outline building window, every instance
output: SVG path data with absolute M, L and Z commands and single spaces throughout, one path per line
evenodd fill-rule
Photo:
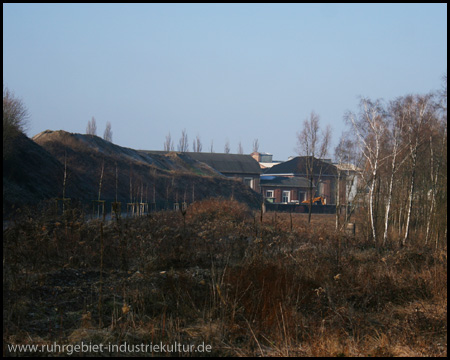
M 282 202 L 285 203 L 289 203 L 290 201 L 290 191 L 283 191 L 282 194 Z
M 246 185 L 253 189 L 253 178 L 249 178 L 248 177 L 244 178 L 244 181 L 245 185 Z
M 305 191 L 301 191 L 300 189 L 299 194 L 299 202 L 301 202 L 305 200 L 307 200 L 306 193 Z
M 265 198 L 268 202 L 273 203 L 275 202 L 274 190 L 266 190 L 265 193 Z

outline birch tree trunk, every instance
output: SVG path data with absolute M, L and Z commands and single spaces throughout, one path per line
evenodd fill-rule
M 390 210 L 392 198 L 392 193 L 393 187 L 396 162 L 397 153 L 396 155 L 396 149 L 394 149 L 393 157 L 392 161 L 391 174 L 388 193 L 388 198 L 387 198 L 385 215 L 384 230 L 383 241 L 383 245 L 385 245 L 387 241 L 388 235 L 389 220 Z
M 409 231 L 411 216 L 412 205 L 414 193 L 415 179 L 415 172 L 416 160 L 417 154 L 414 154 L 412 161 L 413 161 L 412 166 L 412 170 L 410 188 L 408 200 L 407 215 L 405 233 L 402 243 L 404 245 L 405 245 L 409 235 Z
M 377 167 L 376 165 L 372 174 L 372 179 L 370 187 L 369 196 L 369 210 L 371 227 L 372 231 L 373 241 L 376 242 L 376 227 L 374 215 L 374 206 L 375 186 L 376 182 L 375 181 L 377 174 Z

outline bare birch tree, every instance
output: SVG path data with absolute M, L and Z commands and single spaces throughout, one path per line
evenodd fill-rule
M 383 244 L 384 246 L 388 239 L 388 232 L 390 221 L 390 213 L 392 201 L 395 176 L 401 164 L 405 159 L 403 157 L 403 161 L 399 162 L 399 155 L 404 149 L 401 143 L 401 136 L 403 132 L 405 124 L 405 113 L 402 111 L 401 100 L 397 100 L 390 103 L 388 111 L 388 119 L 390 121 L 386 124 L 387 128 L 386 134 L 389 138 L 390 142 L 389 154 L 390 160 L 390 172 L 388 188 L 388 192 L 386 196 L 385 207 L 384 225 Z
M 410 95 L 404 98 L 403 103 L 403 109 L 406 113 L 405 117 L 406 121 L 405 131 L 404 133 L 409 149 L 409 157 L 411 161 L 410 168 L 410 180 L 408 200 L 407 211 L 407 216 L 405 233 L 402 242 L 404 246 L 408 240 L 410 228 L 412 207 L 416 183 L 416 167 L 419 148 L 424 140 L 422 132 L 427 123 L 434 115 L 434 110 L 431 101 L 431 95 L 419 96 Z
M 380 164 L 382 160 L 381 155 L 381 149 L 382 141 L 385 131 L 384 111 L 379 100 L 374 102 L 368 99 L 362 98 L 359 105 L 360 109 L 359 116 L 349 112 L 346 117 L 351 124 L 356 135 L 361 152 L 365 158 L 368 170 L 366 181 L 369 186 L 369 214 L 373 241 L 376 242 L 377 238 L 377 226 L 375 216 L 375 187 L 378 180 Z
M 429 216 L 427 221 L 426 240 L 425 242 L 427 245 L 431 238 L 432 222 L 434 222 L 436 227 L 435 244 L 437 249 L 439 241 L 439 233 L 442 232 L 445 240 L 447 236 L 447 153 L 447 73 L 443 77 L 443 84 L 442 89 L 437 93 L 438 102 L 437 106 L 439 114 L 436 137 L 442 136 L 439 142 L 439 148 L 435 153 L 430 145 L 432 159 L 431 166 L 431 179 L 432 183 L 431 192 L 431 202 Z M 439 216 L 441 220 L 442 229 L 438 228 Z M 430 142 L 433 140 L 430 137 Z
M 431 188 L 428 194 L 431 196 L 430 203 L 430 207 L 427 220 L 425 244 L 428 244 L 431 236 L 431 229 L 432 221 L 435 216 L 437 199 L 439 190 L 439 181 L 441 177 L 441 169 L 443 164 L 444 154 L 446 154 L 447 142 L 447 121 L 442 121 L 442 123 L 437 125 L 437 130 L 441 132 L 441 140 L 439 143 L 439 147 L 435 152 L 433 137 L 438 137 L 438 134 L 434 135 L 431 131 L 429 140 L 430 144 L 430 174 Z
M 350 113 L 346 116 L 365 162 L 361 169 L 361 183 L 364 187 L 364 197 L 368 203 L 367 214 L 373 240 L 385 246 L 391 235 L 395 235 L 392 228 L 398 232 L 399 245 L 404 246 L 413 240 L 412 235 L 416 236 L 415 241 L 424 240 L 424 246 L 434 242 L 437 248 L 440 242 L 445 244 L 447 235 L 447 129 L 446 84 L 440 94 L 408 95 L 395 99 L 385 108 L 377 101 L 361 99 L 357 115 Z

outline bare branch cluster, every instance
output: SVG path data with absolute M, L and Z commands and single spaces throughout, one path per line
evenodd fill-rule
M 182 134 L 179 141 L 177 149 L 180 152 L 187 152 L 189 151 L 188 136 L 185 128 L 182 130 Z
M 305 119 L 303 123 L 303 127 L 300 133 L 297 133 L 297 150 L 298 154 L 305 157 L 305 163 L 306 176 L 309 181 L 309 189 L 308 193 L 309 205 L 309 211 L 308 222 L 311 222 L 312 206 L 312 202 L 317 190 L 317 188 L 321 181 L 322 169 L 323 162 L 317 159 L 324 159 L 327 155 L 331 137 L 331 127 L 327 126 L 324 131 L 320 129 L 320 117 L 315 112 L 311 112 L 309 118 Z M 317 164 L 320 170 L 317 173 Z
M 14 96 L 14 94 L 3 84 L 3 159 L 11 152 L 11 141 L 20 133 L 25 133 L 28 121 L 28 111 L 22 100 Z

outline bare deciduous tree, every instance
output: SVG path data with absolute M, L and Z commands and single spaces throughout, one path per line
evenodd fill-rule
M 409 241 L 420 242 L 423 238 L 424 246 L 434 242 L 437 248 L 440 242 L 446 244 L 447 234 L 447 135 L 446 84 L 441 92 L 422 95 L 413 94 L 397 98 L 386 107 L 382 106 L 379 101 L 374 102 L 367 99 L 361 99 L 357 115 L 349 113 L 347 119 L 352 127 L 351 135 L 356 137 L 358 146 L 364 159 L 363 165 L 359 166 L 360 170 L 363 200 L 367 200 L 367 214 L 371 237 L 374 241 L 386 246 L 389 240 L 398 241 L 398 245 L 406 245 Z
M 186 152 L 189 150 L 188 137 L 186 130 L 187 129 L 183 129 L 182 132 L 181 138 L 179 140 L 178 146 L 177 150 L 180 152 Z
M 327 125 L 325 131 L 320 131 L 320 118 L 315 112 L 311 112 L 310 117 L 304 120 L 302 132 L 297 133 L 297 151 L 299 155 L 305 156 L 306 160 L 306 171 L 309 182 L 310 180 L 309 193 L 309 211 L 308 222 L 311 222 L 312 206 L 312 201 L 316 191 L 316 187 L 320 182 L 322 167 L 320 167 L 319 174 L 314 174 L 317 159 L 323 159 L 327 154 L 331 136 L 331 127 Z M 314 177 L 316 177 L 316 181 L 314 181 Z
M 228 138 L 227 140 L 224 147 L 224 153 L 228 154 L 229 152 L 230 154 L 230 144 Z
M 88 124 L 86 128 L 86 134 L 91 135 L 96 135 L 97 133 L 97 127 L 95 117 L 91 117 L 93 118 L 89 121 L 88 120 Z
M 365 159 L 369 170 L 366 174 L 366 183 L 369 184 L 369 210 L 373 241 L 377 241 L 377 226 L 375 216 L 375 189 L 379 175 L 379 169 L 382 161 L 381 152 L 382 139 L 386 131 L 384 110 L 379 100 L 375 102 L 364 98 L 360 102 L 360 112 L 358 117 L 352 113 L 347 114 L 347 120 L 351 122 L 354 131 L 357 137 L 360 149 Z
M 424 142 L 423 130 L 426 125 L 434 116 L 434 111 L 433 106 L 431 103 L 431 95 L 424 96 L 408 96 L 403 99 L 403 109 L 406 113 L 405 120 L 406 118 L 405 134 L 409 150 L 409 156 L 411 160 L 410 188 L 409 191 L 407 213 L 406 228 L 402 243 L 404 246 L 408 239 L 411 219 L 411 214 L 415 188 L 417 158 L 419 147 Z
M 362 166 L 362 158 L 361 153 L 357 150 L 357 145 L 352 132 L 344 132 L 341 136 L 340 142 L 335 149 L 335 158 L 338 164 L 338 173 L 337 194 L 336 204 L 337 208 L 336 223 L 336 229 L 340 229 L 345 228 L 357 206 L 362 194 L 360 181 L 358 181 L 359 177 L 359 172 Z M 339 221 L 338 208 L 343 206 L 344 205 L 345 211 L 344 224 L 341 225 Z M 341 196 L 342 194 L 346 202 L 341 204 Z M 345 184 L 344 188 L 341 187 Z
M 340 221 L 341 199 L 341 193 L 346 191 L 345 189 L 341 189 L 341 184 L 343 176 L 345 176 L 345 171 L 341 169 L 350 164 L 350 158 L 351 154 L 349 152 L 351 146 L 348 134 L 343 133 L 338 144 L 335 149 L 335 158 L 337 161 L 338 167 L 337 165 L 338 176 L 337 180 L 336 203 L 336 216 L 335 227 L 338 231 L 340 227 Z
M 390 160 L 390 176 L 386 198 L 385 213 L 384 225 L 383 244 L 384 246 L 386 244 L 388 237 L 389 221 L 392 202 L 394 183 L 395 176 L 401 164 L 399 161 L 399 155 L 404 150 L 401 145 L 401 136 L 405 123 L 405 115 L 402 110 L 401 101 L 397 100 L 391 102 L 389 106 L 386 127 L 386 136 L 388 140 L 388 149 Z
M 169 133 L 166 137 L 166 139 L 164 143 L 164 151 L 174 151 L 174 145 L 171 136 L 170 131 Z
M 106 126 L 103 137 L 103 139 L 107 141 L 112 142 L 112 134 L 111 125 L 110 121 L 107 121 Z
M 196 139 L 193 140 L 193 152 L 201 152 L 202 150 L 202 145 L 199 134 L 198 136 L 197 134 Z
M 17 134 L 25 132 L 28 119 L 28 111 L 22 100 L 16 98 L 12 92 L 8 90 L 8 88 L 3 85 L 3 158 L 5 159 L 10 153 L 11 142 Z
M 430 147 L 430 172 L 431 188 L 428 194 L 431 196 L 430 207 L 427 220 L 425 244 L 428 244 L 431 234 L 431 227 L 433 218 L 435 218 L 436 206 L 439 190 L 439 181 L 441 177 L 441 169 L 443 166 L 444 161 L 443 160 L 446 153 L 447 143 L 447 123 L 446 118 L 441 118 L 440 123 L 436 124 L 434 131 L 431 131 L 429 139 Z M 433 143 L 434 143 L 434 137 L 439 137 L 433 133 L 440 133 L 441 137 L 439 144 L 439 148 L 435 151 Z
M 253 148 L 252 146 L 253 152 L 258 152 L 259 150 L 259 141 L 258 139 L 254 139 L 253 144 Z
M 241 141 L 239 141 L 238 148 L 238 154 L 244 154 L 243 146 L 242 145 Z
M 446 213 L 443 221 L 445 228 L 443 230 L 446 239 L 447 229 L 447 207 L 444 212 L 442 204 L 447 202 L 447 127 L 447 73 L 442 77 L 443 83 L 442 89 L 437 94 L 438 101 L 437 108 L 439 114 L 440 114 L 438 122 L 435 126 L 435 133 L 430 132 L 430 170 L 431 188 L 430 193 L 431 197 L 429 214 L 427 219 L 426 236 L 425 244 L 428 244 L 431 237 L 432 227 L 432 222 L 437 223 L 439 213 Z M 434 151 L 433 146 L 434 137 L 438 139 L 437 143 L 439 148 Z M 435 242 L 437 249 L 439 238 L 437 234 Z M 439 199 L 441 204 L 437 205 Z M 441 137 L 439 142 L 439 136 Z

